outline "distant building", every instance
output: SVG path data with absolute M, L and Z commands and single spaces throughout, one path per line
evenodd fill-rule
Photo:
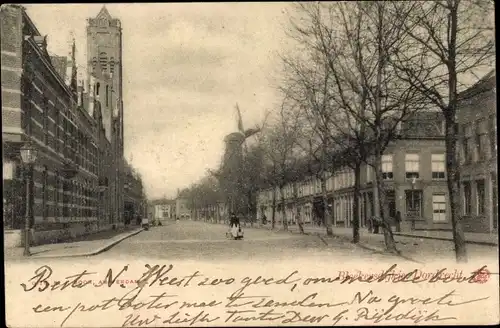
M 176 203 L 175 212 L 176 218 L 181 219 L 190 219 L 191 217 L 191 210 L 189 206 L 189 202 L 188 199 L 178 197 L 175 201 Z
M 151 201 L 149 205 L 150 207 L 150 218 L 156 221 L 162 221 L 171 220 L 175 218 L 175 200 L 162 198 L 164 199 L 159 199 Z
M 461 192 L 464 230 L 470 232 L 482 232 L 491 233 L 498 232 L 498 191 L 497 168 L 497 141 L 496 126 L 497 122 L 496 107 L 496 73 L 492 71 L 470 88 L 459 95 L 460 104 L 457 113 L 459 129 L 459 140 Z

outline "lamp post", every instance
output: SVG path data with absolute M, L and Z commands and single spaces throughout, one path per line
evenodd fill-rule
M 36 147 L 30 142 L 27 142 L 21 147 L 20 152 L 21 158 L 25 167 L 26 191 L 26 201 L 25 224 L 25 235 L 24 252 L 24 256 L 30 256 L 30 225 L 33 214 L 31 191 L 31 182 L 33 165 L 37 159 L 38 151 Z

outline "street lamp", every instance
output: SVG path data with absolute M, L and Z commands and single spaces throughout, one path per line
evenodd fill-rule
M 24 256 L 30 256 L 30 225 L 33 214 L 30 185 L 31 185 L 32 172 L 33 166 L 37 158 L 38 152 L 37 148 L 30 142 L 27 142 L 21 147 L 20 152 L 21 158 L 23 163 L 25 167 L 26 191 L 25 233 Z

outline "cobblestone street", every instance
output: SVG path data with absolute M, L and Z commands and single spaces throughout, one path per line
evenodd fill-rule
M 198 222 L 194 221 L 182 221 L 165 226 L 154 227 L 137 235 L 125 240 L 108 251 L 97 256 L 97 259 L 110 258 L 114 259 L 137 258 L 148 258 L 178 260 L 228 261 L 235 260 L 240 261 L 246 259 L 254 261 L 277 260 L 288 260 L 295 261 L 302 257 L 310 260 L 347 262 L 351 260 L 358 261 L 360 257 L 365 258 L 369 261 L 394 261 L 394 257 L 380 254 L 372 257 L 371 252 L 358 247 L 343 239 L 329 240 L 327 246 L 319 236 L 309 235 L 299 235 L 286 232 L 274 232 L 266 229 L 252 228 L 248 227 L 244 229 L 245 236 L 244 240 L 228 240 L 225 236 L 227 225 Z

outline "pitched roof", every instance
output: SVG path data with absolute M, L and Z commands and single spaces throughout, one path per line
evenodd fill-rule
M 100 11 L 96 17 L 98 19 L 104 18 L 109 20 L 110 19 L 112 18 L 107 9 L 105 5 L 101 8 L 101 10 Z
M 479 94 L 490 90 L 496 87 L 496 73 L 494 69 L 493 69 L 472 86 L 459 94 L 458 97 L 459 100 L 466 100 L 475 96 Z
M 53 66 L 62 79 L 65 79 L 66 77 L 67 57 L 63 56 L 51 56 L 50 58 Z

